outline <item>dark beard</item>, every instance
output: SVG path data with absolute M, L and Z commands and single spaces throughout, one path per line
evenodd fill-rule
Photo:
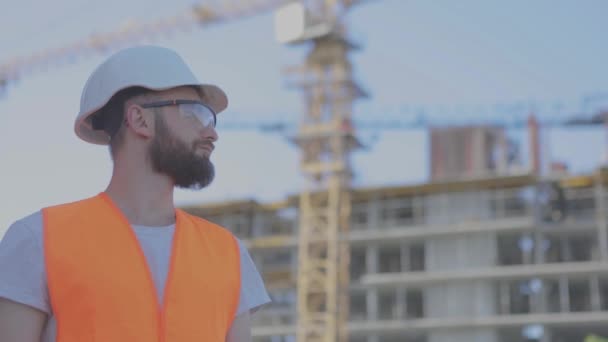
M 155 136 L 149 147 L 148 153 L 153 169 L 157 172 L 168 175 L 174 182 L 175 186 L 180 188 L 195 189 L 201 189 L 207 186 L 213 181 L 215 173 L 214 166 L 211 162 L 208 157 L 196 155 L 196 148 L 203 143 L 200 141 L 196 141 L 189 147 L 188 145 L 174 137 L 168 129 L 162 117 L 157 116 L 156 121 Z

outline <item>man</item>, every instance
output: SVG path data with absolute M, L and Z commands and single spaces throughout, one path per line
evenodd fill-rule
M 216 115 L 227 107 L 227 97 L 219 87 L 200 83 L 182 59 L 172 50 L 153 46 L 139 46 L 120 51 L 99 66 L 89 78 L 82 93 L 80 111 L 75 124 L 75 133 L 84 141 L 109 146 L 114 165 L 111 179 L 107 188 L 100 194 L 77 202 L 45 208 L 14 223 L 8 230 L 0 244 L 0 342 L 135 341 L 250 341 L 250 313 L 269 301 L 264 285 L 245 247 L 226 229 L 175 208 L 173 198 L 174 187 L 202 189 L 214 179 L 214 166 L 209 160 L 218 137 L 215 129 Z

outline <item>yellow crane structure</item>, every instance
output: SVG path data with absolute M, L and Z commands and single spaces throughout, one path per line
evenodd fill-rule
M 350 248 L 344 235 L 348 234 L 351 208 L 350 189 L 352 172 L 350 162 L 350 152 L 359 146 L 351 119 L 354 100 L 366 95 L 353 80 L 348 54 L 356 46 L 348 40 L 346 29 L 341 19 L 349 8 L 363 0 L 322 0 L 308 1 L 264 0 L 220 0 L 207 5 L 197 5 L 184 12 L 152 22 L 142 23 L 132 22 L 118 30 L 103 34 L 96 34 L 73 44 L 41 51 L 31 56 L 15 58 L 0 65 L 0 91 L 31 72 L 71 62 L 91 54 L 107 53 L 131 44 L 190 30 L 195 27 L 224 22 L 271 10 L 276 10 L 277 39 L 285 43 L 312 43 L 311 48 L 303 65 L 289 69 L 288 73 L 296 77 L 295 85 L 301 89 L 305 97 L 306 109 L 301 121 L 299 132 L 293 140 L 301 149 L 301 168 L 308 185 L 302 190 L 299 203 L 298 267 L 297 282 L 298 300 L 297 341 L 302 342 L 348 342 L 347 326 L 349 309 L 349 262 Z
M 298 261 L 297 292 L 298 296 L 298 315 L 297 340 L 309 342 L 348 342 L 347 328 L 349 308 L 349 266 L 350 250 L 348 240 L 343 237 L 349 232 L 351 208 L 350 190 L 352 173 L 349 157 L 351 151 L 359 146 L 351 122 L 354 100 L 366 95 L 353 80 L 348 54 L 354 45 L 348 41 L 344 28 L 336 18 L 336 12 L 330 12 L 328 7 L 320 20 L 307 19 L 304 10 L 295 4 L 292 11 L 305 14 L 299 16 L 302 22 L 311 22 L 307 29 L 298 30 L 301 36 L 312 37 L 313 46 L 308 55 L 304 65 L 291 71 L 297 73 L 299 77 L 297 84 L 303 91 L 307 108 L 295 141 L 300 146 L 302 171 L 306 177 L 307 184 L 301 192 L 299 204 Z M 352 4 L 340 3 L 327 1 L 326 4 L 348 6 Z M 294 37 L 292 41 L 298 41 L 300 37 Z

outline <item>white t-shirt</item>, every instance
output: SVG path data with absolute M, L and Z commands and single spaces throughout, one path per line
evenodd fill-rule
M 44 259 L 43 244 L 43 226 L 42 213 L 39 211 L 13 223 L 0 242 L 0 297 L 36 308 L 45 312 L 49 315 L 49 320 L 44 330 L 42 342 L 54 342 L 56 334 L 56 322 L 50 305 Z M 132 226 L 144 253 L 158 293 L 159 302 L 162 302 L 164 287 L 169 265 L 173 235 L 175 226 L 171 225 L 166 227 L 156 227 Z M 239 303 L 236 316 L 248 310 L 254 310 L 270 302 L 265 286 L 245 246 L 238 240 L 240 249 L 241 281 Z

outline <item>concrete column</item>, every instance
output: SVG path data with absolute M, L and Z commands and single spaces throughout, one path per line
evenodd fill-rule
M 366 293 L 367 318 L 368 320 L 373 321 L 378 320 L 378 291 L 375 289 L 369 289 Z
M 411 269 L 410 262 L 410 246 L 405 244 L 400 247 L 400 256 L 401 268 L 401 272 L 407 272 Z
M 420 195 L 415 195 L 412 199 L 413 210 L 414 216 L 414 224 L 416 225 L 420 225 L 425 223 L 425 215 L 429 215 L 429 213 L 425 213 L 426 206 L 425 205 L 424 198 Z
M 545 258 L 544 237 L 542 233 L 543 232 L 536 231 L 534 234 L 534 264 L 542 264 L 545 262 Z
M 366 294 L 367 316 L 369 320 L 378 320 L 378 294 L 377 289 L 369 289 Z M 369 245 L 366 249 L 366 265 L 367 273 L 372 274 L 377 273 L 378 269 L 378 246 L 374 245 Z
M 547 313 L 547 300 L 546 281 L 540 279 L 541 286 L 540 290 L 530 296 L 530 312 L 535 313 Z
M 500 313 L 503 314 L 509 314 L 510 310 L 510 291 L 509 284 L 505 281 L 503 281 L 499 283 L 500 298 L 499 296 L 500 304 Z
M 368 220 L 368 229 L 377 229 L 381 226 L 380 216 L 381 204 L 377 196 L 368 201 L 368 206 L 367 210 Z
M 521 237 L 519 242 L 522 255 L 522 258 L 523 264 L 530 264 L 534 263 L 534 257 L 533 250 L 535 243 L 533 238 L 526 234 Z
M 600 311 L 601 309 L 601 303 L 600 290 L 599 279 L 598 275 L 595 274 L 590 276 L 590 293 L 591 307 L 593 311 Z
M 496 207 L 495 212 L 493 218 L 497 219 L 501 219 L 506 217 L 506 190 L 502 189 L 494 191 L 493 196 L 492 196 L 496 204 Z
M 406 318 L 405 315 L 407 307 L 406 306 L 406 298 L 405 289 L 400 287 L 396 289 L 396 308 L 397 314 L 395 318 L 398 320 L 402 320 Z
M 560 311 L 563 312 L 568 312 L 570 311 L 569 290 L 569 282 L 567 277 L 562 275 L 559 279 L 559 285 L 560 307 Z
M 563 261 L 565 262 L 569 262 L 573 260 L 571 246 L 566 236 L 561 236 L 560 239 L 560 247 Z
M 377 273 L 378 271 L 378 246 L 376 245 L 368 245 L 366 248 L 366 269 L 367 273 Z

